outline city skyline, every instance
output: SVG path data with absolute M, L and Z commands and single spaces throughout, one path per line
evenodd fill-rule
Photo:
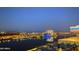
M 69 31 L 69 27 L 73 25 L 79 25 L 79 8 L 77 7 L 78 8 L 74 7 L 70 8 L 71 7 L 23 7 L 25 8 L 21 7 L 23 8 L 19 7 L 21 8 L 17 7 L 16 8 L 12 7 L 12 8 L 10 7 L 6 8 L 8 7 L 1 8 L 0 6 L 0 31 L 9 31 L 24 32 L 33 32 L 31 31 L 35 32 L 39 31 L 39 32 L 47 30 L 49 28 L 50 28 L 56 31 Z

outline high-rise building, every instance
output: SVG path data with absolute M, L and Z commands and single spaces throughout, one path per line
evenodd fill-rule
M 77 26 L 70 26 L 70 32 L 77 33 L 79 33 L 79 25 L 75 25 Z

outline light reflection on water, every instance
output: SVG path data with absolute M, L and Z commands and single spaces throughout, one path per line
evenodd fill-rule
M 35 47 L 40 46 L 46 44 L 46 41 L 42 40 L 32 40 L 34 39 L 30 40 L 29 39 L 25 40 L 13 41 L 8 42 L 0 43 L 0 47 L 4 47 L 11 48 L 12 51 L 25 51 Z

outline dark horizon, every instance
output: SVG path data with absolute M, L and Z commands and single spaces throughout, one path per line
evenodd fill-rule
M 59 32 L 64 31 L 69 31 L 69 27 L 72 25 L 79 25 L 79 8 L 77 7 L 78 8 L 74 7 L 14 7 L 16 8 L 12 7 L 13 8 L 9 7 L 2 7 L 4 8 L 0 7 L 0 32 L 33 32 L 31 31 L 36 32 L 41 32 L 45 31 L 49 28 L 53 29 L 55 31 L 61 31 Z

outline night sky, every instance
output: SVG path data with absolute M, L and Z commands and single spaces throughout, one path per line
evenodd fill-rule
M 71 7 L 73 8 L 68 7 L 70 8 L 62 7 L 61 8 L 59 7 L 60 8 L 54 7 L 49 7 L 51 8 L 47 7 L 46 8 L 44 7 L 38 7 L 40 8 L 34 7 L 21 7 L 23 8 L 19 7 L 21 8 L 15 7 L 17 8 L 12 7 L 14 8 L 9 7 L 3 8 L 1 6 L 0 11 L 0 31 L 10 31 L 25 32 L 40 31 L 44 31 L 48 29 L 49 28 L 54 29 L 56 31 L 68 31 L 69 30 L 69 26 L 74 25 L 79 25 L 79 8 L 73 7 L 75 8 Z

